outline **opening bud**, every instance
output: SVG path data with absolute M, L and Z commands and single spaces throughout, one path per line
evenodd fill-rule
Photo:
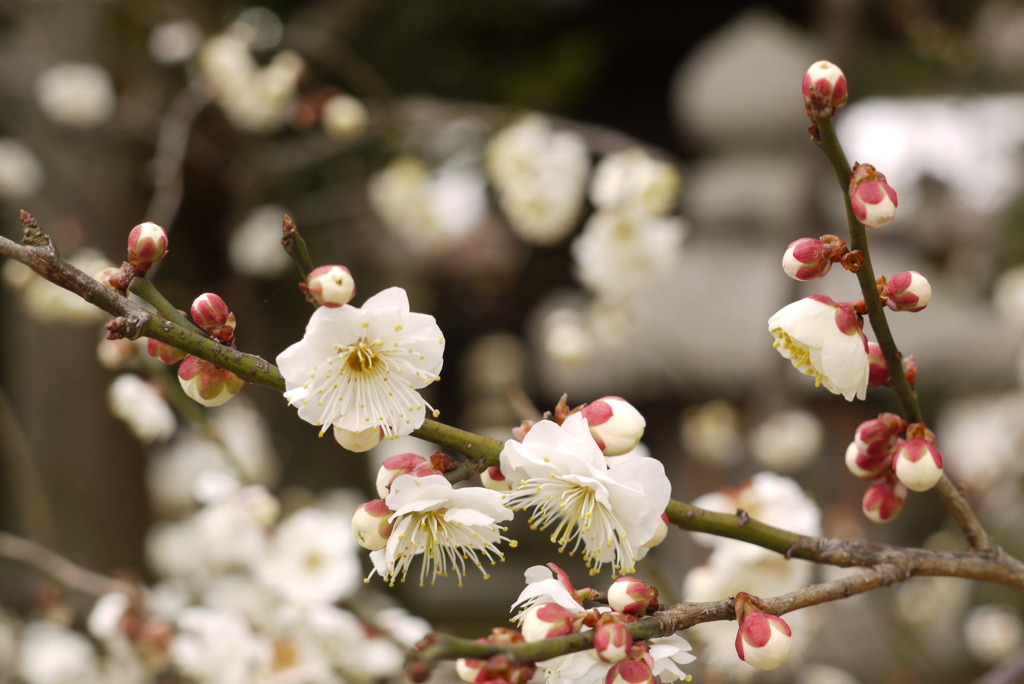
M 357 542 L 361 547 L 370 551 L 374 551 L 384 548 L 392 531 L 393 525 L 388 521 L 394 512 L 386 504 L 382 499 L 375 499 L 357 506 L 351 521 L 353 534 Z
M 803 77 L 802 88 L 807 114 L 812 119 L 816 116 L 834 116 L 836 110 L 846 105 L 848 98 L 848 87 L 846 77 L 840 68 L 831 62 L 823 60 L 813 63 Z
M 916 312 L 925 308 L 930 301 L 932 294 L 930 285 L 926 278 L 917 271 L 907 271 L 895 275 L 886 283 L 885 292 L 887 299 L 887 306 L 894 311 L 903 311 Z
M 244 385 L 244 381 L 230 371 L 226 370 L 206 361 L 190 355 L 185 358 L 178 367 L 178 376 L 180 384 L 187 395 L 198 403 L 208 407 L 215 407 L 223 404 L 238 394 Z
M 317 304 L 330 308 L 337 308 L 343 306 L 351 301 L 356 292 L 355 282 L 350 272 L 346 267 L 338 265 L 327 265 L 315 268 L 307 277 L 304 289 Z
M 427 459 L 420 455 L 412 453 L 403 453 L 388 458 L 381 464 L 374 483 L 379 497 L 384 498 L 389 494 L 391 483 L 400 475 L 407 474 L 428 463 Z
M 869 164 L 854 163 L 848 191 L 852 210 L 857 220 L 867 227 L 881 227 L 893 221 L 898 203 L 896 192 L 886 181 L 886 177 Z
M 739 627 L 735 642 L 736 652 L 740 659 L 761 670 L 773 670 L 783 663 L 789 656 L 792 646 L 792 632 L 787 623 L 779 616 L 764 613 L 756 608 L 757 599 L 741 591 L 735 598 L 735 606 Z
M 645 420 L 638 410 L 621 397 L 608 396 L 591 403 L 581 409 L 581 414 L 586 418 L 590 431 L 599 447 L 606 456 L 615 456 L 624 454 L 636 447 L 643 435 L 646 424 Z
M 235 317 L 221 297 L 213 293 L 204 293 L 195 299 L 191 308 L 191 316 L 196 325 L 201 328 L 222 343 L 229 344 L 233 342 L 236 323 Z
M 876 523 L 886 523 L 896 518 L 903 509 L 907 495 L 907 488 L 897 480 L 895 476 L 890 473 L 886 473 L 866 490 L 862 500 L 862 511 L 867 518 Z
M 594 647 L 597 655 L 603 662 L 614 663 L 622 661 L 628 656 L 633 644 L 633 639 L 626 625 L 612 614 L 605 614 L 594 628 Z
M 891 467 L 892 463 L 892 451 L 888 449 L 871 452 L 864 451 L 856 441 L 849 444 L 845 453 L 845 462 L 848 469 L 856 477 L 867 480 L 874 479 Z
M 521 632 L 527 642 L 539 641 L 551 637 L 561 636 L 578 632 L 582 624 L 583 615 L 572 611 L 554 602 L 547 602 L 532 606 L 523 613 L 520 626 Z
M 806 281 L 825 276 L 830 270 L 833 262 L 831 257 L 833 251 L 829 245 L 821 239 L 809 238 L 801 238 L 790 243 L 783 257 L 782 264 L 784 272 L 791 278 L 801 281 Z
M 146 222 L 135 226 L 130 232 L 128 239 L 128 260 L 135 268 L 137 273 L 141 275 L 148 271 L 152 264 L 164 258 L 168 251 L 168 234 L 164 228 L 152 222 Z
M 936 485 L 942 477 L 943 469 L 942 455 L 933 442 L 923 438 L 909 439 L 897 450 L 893 463 L 893 469 L 898 480 L 909 489 L 918 492 L 927 491 Z
M 635 616 L 642 616 L 648 612 L 657 609 L 659 594 L 657 587 L 648 586 L 642 581 L 634 577 L 628 576 L 616 579 L 607 591 L 607 598 L 608 604 L 614 611 Z

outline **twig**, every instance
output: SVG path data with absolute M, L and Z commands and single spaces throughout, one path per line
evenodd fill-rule
M 50 577 L 64 587 L 94 597 L 113 592 L 130 594 L 135 590 L 131 584 L 102 575 L 81 567 L 62 556 L 40 545 L 6 532 L 0 531 L 0 557 L 22 563 L 36 569 Z

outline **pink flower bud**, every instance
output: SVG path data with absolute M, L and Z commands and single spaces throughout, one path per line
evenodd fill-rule
M 740 659 L 759 669 L 766 670 L 773 670 L 783 663 L 788 657 L 792 647 L 792 633 L 787 623 L 779 616 L 767 614 L 753 608 L 749 602 L 750 596 L 741 591 L 736 597 L 738 619 L 740 623 L 735 642 L 736 651 Z
M 400 475 L 410 473 L 417 468 L 428 463 L 427 459 L 420 455 L 412 453 L 405 453 L 390 457 L 384 461 L 378 471 L 375 482 L 377 494 L 383 499 L 389 494 L 391 483 Z
M 849 194 L 852 210 L 857 220 L 867 227 L 882 227 L 893 220 L 898 203 L 896 192 L 888 184 L 884 175 L 868 164 L 854 163 L 849 186 Z
M 244 381 L 230 371 L 226 370 L 206 361 L 190 355 L 185 358 L 178 367 L 178 376 L 180 384 L 188 396 L 197 402 L 208 407 L 218 406 L 226 402 L 239 393 L 244 385 Z
M 806 281 L 825 276 L 830 271 L 832 263 L 826 252 L 826 245 L 821 239 L 807 238 L 801 238 L 790 243 L 783 257 L 782 264 L 784 272 L 790 277 L 796 280 Z
M 608 604 L 614 611 L 636 616 L 641 616 L 648 612 L 657 608 L 658 604 L 659 593 L 656 587 L 646 585 L 642 580 L 629 576 L 617 578 L 609 588 L 607 594 Z
M 194 300 L 191 309 L 192 318 L 196 325 L 218 340 L 229 345 L 234 339 L 234 334 L 236 322 L 235 317 L 223 299 L 214 293 L 205 293 Z
M 187 356 L 186 352 L 161 341 L 150 338 L 146 338 L 147 353 L 151 356 L 169 365 L 175 364 L 183 359 Z
M 520 628 L 524 637 L 527 642 L 539 641 L 550 637 L 561 636 L 578 632 L 582 622 L 582 614 L 570 610 L 554 602 L 548 602 L 531 606 L 523 613 Z
M 603 662 L 616 663 L 625 659 L 633 645 L 633 639 L 626 624 L 614 619 L 601 622 L 594 627 L 594 647 L 597 655 Z
M 903 357 L 901 362 L 907 381 L 913 391 L 916 385 L 916 378 L 918 370 L 918 365 L 913 355 L 908 355 Z
M 877 480 L 866 490 L 862 500 L 862 511 L 867 518 L 877 523 L 886 523 L 896 518 L 903 509 L 907 494 L 907 488 L 902 484 L 890 473 L 886 473 Z
M 881 413 L 877 418 L 862 422 L 856 429 L 854 440 L 860 450 L 873 455 L 884 452 L 889 453 L 893 450 L 897 439 L 907 428 L 907 423 L 900 416 L 890 413 Z
M 941 453 L 933 443 L 923 438 L 915 438 L 907 441 L 898 449 L 894 458 L 893 469 L 899 481 L 909 489 L 918 492 L 927 491 L 936 485 L 942 477 L 943 469 L 943 462 Z
M 820 116 L 833 116 L 835 111 L 847 104 L 848 96 L 848 89 L 846 77 L 837 65 L 823 60 L 815 63 L 808 69 L 803 78 L 802 89 L 808 116 L 813 119 L 816 113 Z
M 358 544 L 363 548 L 372 551 L 383 549 L 386 545 L 393 528 L 389 520 L 393 513 L 382 499 L 375 499 L 357 506 L 351 521 L 353 534 Z
M 335 308 L 340 307 L 350 302 L 356 293 L 356 288 L 354 280 L 348 268 L 338 265 L 319 266 L 309 273 L 306 280 L 306 290 L 316 303 L 329 308 Z
M 646 424 L 642 415 L 630 404 L 620 397 L 608 396 L 588 404 L 580 411 L 587 420 L 590 431 L 599 447 L 606 456 L 615 456 L 624 454 L 636 447 L 643 435 Z
M 895 275 L 886 283 L 885 292 L 887 296 L 887 306 L 894 311 L 904 311 L 915 312 L 924 309 L 930 301 L 932 294 L 930 285 L 925 277 L 916 271 L 907 271 Z
M 892 461 L 892 450 L 884 450 L 871 453 L 862 450 L 856 441 L 849 444 L 845 453 L 845 462 L 848 469 L 855 476 L 862 479 L 874 479 L 891 467 Z
M 358 453 L 367 451 L 378 445 L 383 437 L 382 428 L 377 427 L 359 431 L 355 431 L 339 428 L 333 428 L 333 435 L 337 443 L 344 448 L 350 451 Z
M 888 386 L 891 380 L 881 347 L 877 342 L 870 341 L 867 343 L 869 367 L 869 376 L 868 385 L 873 387 L 876 386 Z
M 644 660 L 627 659 L 614 664 L 609 670 L 605 679 L 605 684 L 655 684 L 656 680 L 654 676 L 650 665 Z
M 152 264 L 162 259 L 168 252 L 168 235 L 165 229 L 153 222 L 146 222 L 135 226 L 130 232 L 128 239 L 128 260 L 136 269 L 137 273 L 144 274 Z
M 96 280 L 109 289 L 118 290 L 118 286 L 111 280 L 119 277 L 121 269 L 115 266 L 109 266 L 102 269 L 94 275 L 94 279 Z
M 492 466 L 480 473 L 482 485 L 487 488 L 496 491 L 509 491 L 511 488 L 511 483 L 504 475 L 501 471 L 500 467 Z
M 457 675 L 461 681 L 471 684 L 476 684 L 478 676 L 481 672 L 486 662 L 485 660 L 468 658 L 458 658 L 455 665 Z

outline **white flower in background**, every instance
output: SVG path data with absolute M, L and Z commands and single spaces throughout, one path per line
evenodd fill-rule
M 276 591 L 287 600 L 299 603 L 332 603 L 350 595 L 361 582 L 361 568 L 350 529 L 350 519 L 342 513 L 306 508 L 293 514 L 277 527 L 263 559 L 256 567 L 257 575 L 262 582 Z
M 552 245 L 566 237 L 575 226 L 582 210 L 586 186 L 590 170 L 590 154 L 582 137 L 570 131 L 554 131 L 548 118 L 532 113 L 493 135 L 486 148 L 487 172 L 498 195 L 499 203 L 514 231 L 526 242 L 539 245 Z
M 321 307 L 313 313 L 302 340 L 290 346 L 276 358 L 286 384 L 285 398 L 298 409 L 300 418 L 321 428 L 321 436 L 330 426 L 355 432 L 375 428 L 381 428 L 387 437 L 409 434 L 422 425 L 425 415 L 425 403 L 417 391 L 438 379 L 443 360 L 444 338 L 432 315 L 410 313 L 407 295 L 401 288 L 391 288 L 372 296 L 360 309 L 349 305 L 338 308 Z
M 423 253 L 443 251 L 466 236 L 481 224 L 486 210 L 486 190 L 484 178 L 472 168 L 456 163 L 444 164 L 432 170 L 420 158 L 410 155 L 398 156 L 370 178 L 367 188 L 370 205 L 388 229 L 402 240 L 412 250 Z
M 595 343 L 586 318 L 578 308 L 570 306 L 558 306 L 546 312 L 540 324 L 540 337 L 544 352 L 548 357 L 561 364 L 568 366 L 582 365 L 591 359 L 594 353 Z
M 98 64 L 68 61 L 51 66 L 36 77 L 33 88 L 36 101 L 44 115 L 55 123 L 76 129 L 92 129 L 104 124 L 112 117 L 117 105 L 117 98 L 112 78 L 107 70 Z
M 803 666 L 794 684 L 861 684 L 859 679 L 845 670 L 834 666 L 818 663 Z
M 308 636 L 300 633 L 285 633 L 274 636 L 271 646 L 272 654 L 268 662 L 263 663 L 251 680 L 251 684 L 343 684 L 343 680 L 334 673 L 325 651 Z
M 597 573 L 605 563 L 611 563 L 616 574 L 632 573 L 636 562 L 647 553 L 646 543 L 656 535 L 670 495 L 671 486 L 659 460 L 643 457 L 619 457 L 611 468 L 590 432 L 583 416 L 577 413 L 568 417 L 562 425 L 547 420 L 536 423 L 521 441 L 509 440 L 500 454 L 501 469 L 514 488 L 508 498 L 509 505 L 519 510 L 532 510 L 530 521 L 531 527 L 544 530 L 554 526 L 550 539 L 563 551 L 568 550 L 570 555 L 582 547 L 584 560 Z
M 179 64 L 189 59 L 194 55 L 202 40 L 202 31 L 196 23 L 188 19 L 182 19 L 163 22 L 157 25 L 150 34 L 148 42 L 148 50 L 150 55 L 157 63 L 167 66 Z
M 827 297 L 817 295 L 793 302 L 774 314 L 768 322 L 769 330 L 775 338 L 774 346 L 784 358 L 789 359 L 797 370 L 815 378 L 815 386 L 823 386 L 834 394 L 841 394 L 849 401 L 865 398 L 869 374 L 869 365 L 865 337 L 859 326 L 859 319 L 849 303 L 837 303 Z
M 483 566 L 483 559 L 493 565 L 505 557 L 498 547 L 501 541 L 511 541 L 501 533 L 506 529 L 498 524 L 513 518 L 513 512 L 503 505 L 503 494 L 481 487 L 466 487 L 454 489 L 449 481 L 441 475 L 422 477 L 402 474 L 392 482 L 386 503 L 395 512 L 391 519 L 394 526 L 386 547 L 370 553 L 375 572 L 392 585 L 396 579 L 404 581 L 414 559 L 422 555 L 418 584 L 424 586 L 426 578 L 432 586 L 438 576 L 456 575 L 460 586 L 470 563 L 477 567 L 486 580 L 489 576 Z
M 369 113 L 365 105 L 360 99 L 345 93 L 341 93 L 331 97 L 325 102 L 321 111 L 321 124 L 327 136 L 332 139 L 341 142 L 350 142 L 359 138 L 365 133 L 369 122 Z
M 671 274 L 678 268 L 682 257 L 682 247 L 686 232 L 685 222 L 680 217 L 653 217 L 607 210 L 598 210 L 589 217 L 579 236 L 574 239 L 571 248 L 577 276 L 584 286 L 598 296 L 614 300 L 627 297 Z
M 821 452 L 825 439 L 825 430 L 820 420 L 813 414 L 807 411 L 794 409 L 775 412 L 759 423 L 748 435 L 748 445 L 754 458 L 761 466 L 780 473 L 794 472 L 809 466 Z
M 678 202 L 681 183 L 681 177 L 675 165 L 652 157 L 641 148 L 631 148 L 604 156 L 595 167 L 589 193 L 592 204 L 599 209 L 619 211 L 624 213 L 654 216 L 667 214 L 675 208 Z
M 255 635 L 246 620 L 239 615 L 223 612 L 200 606 L 186 608 L 179 613 L 176 620 L 178 630 L 170 646 L 170 655 L 175 666 L 185 675 L 205 684 L 249 684 L 263 664 L 270 662 L 273 654 L 270 642 Z
M 248 573 L 233 573 L 214 577 L 202 588 L 197 604 L 220 612 L 243 616 L 255 630 L 273 633 L 280 631 L 278 609 L 282 605 L 280 596 L 275 592 Z
M 225 451 L 223 458 L 231 467 L 236 468 L 243 480 L 249 483 L 270 486 L 276 483 L 279 467 L 277 456 L 273 446 L 273 439 L 266 421 L 252 400 L 244 396 L 240 396 L 216 411 L 210 412 L 209 427 L 220 441 Z
M 21 631 L 21 644 L 18 673 L 25 684 L 98 684 L 97 655 L 92 643 L 84 635 L 49 620 L 37 620 L 26 623 Z
M 225 495 L 217 495 L 195 514 L 194 519 L 196 527 L 197 543 L 193 551 L 201 557 L 212 572 L 217 573 L 250 568 L 263 559 L 267 542 L 267 531 L 276 518 L 279 503 L 263 486 L 254 485 L 238 488 Z M 210 481 L 215 473 L 206 473 L 196 484 L 198 490 L 205 481 Z
M 264 204 L 253 209 L 231 233 L 228 244 L 228 257 L 233 269 L 239 273 L 246 276 L 272 278 L 280 274 L 293 264 L 291 259 L 281 244 L 284 217 L 288 209 L 276 204 Z
M 15 201 L 26 199 L 36 194 L 42 187 L 45 181 L 45 171 L 41 162 L 37 156 L 26 144 L 15 138 L 0 138 L 0 199 Z
M 964 621 L 963 628 L 964 642 L 969 653 L 978 661 L 986 665 L 995 665 L 1007 658 L 1024 644 L 1024 627 L 1019 612 L 1009 605 L 985 604 L 972 608 Z
M 79 324 L 95 324 L 110 317 L 105 313 L 77 295 L 44 279 L 22 264 L 13 260 L 7 260 L 3 265 L 5 283 L 14 288 L 20 290 L 22 304 L 25 311 L 32 319 L 42 323 Z M 82 248 L 65 257 L 75 267 L 87 274 L 94 274 L 115 265 L 95 249 Z
M 993 286 L 992 297 L 993 304 L 997 312 L 1020 334 L 1024 334 L 1024 265 L 1018 265 L 1008 269 L 1000 274 Z
M 743 455 L 743 442 L 740 430 L 741 419 L 738 409 L 726 399 L 714 399 L 704 404 L 688 407 L 681 416 L 679 426 L 680 442 L 687 457 L 692 457 L 702 462 L 722 468 L 730 467 L 738 463 Z
M 146 445 L 170 438 L 177 426 L 176 418 L 160 391 L 151 383 L 134 374 L 122 374 L 113 381 L 108 389 L 107 397 L 110 410 L 114 416 L 125 422 L 135 436 Z

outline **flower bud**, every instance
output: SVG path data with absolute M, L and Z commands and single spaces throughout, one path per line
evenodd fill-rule
M 596 654 L 602 661 L 610 663 L 620 662 L 626 658 L 633 643 L 633 639 L 626 624 L 616 619 L 609 619 L 599 622 L 594 628 L 594 646 Z
M 365 133 L 368 124 L 369 115 L 366 107 L 360 99 L 347 94 L 336 94 L 325 102 L 321 111 L 321 120 L 324 131 L 329 138 L 341 142 L 349 142 L 357 139 Z
M 118 290 L 118 288 L 112 280 L 116 278 L 120 275 L 120 268 L 115 266 L 106 266 L 94 275 L 94 279 L 96 280 L 109 289 Z
M 461 681 L 471 684 L 475 684 L 478 676 L 481 672 L 486 662 L 485 660 L 468 658 L 458 658 L 455 665 L 457 675 Z
M 933 443 L 922 438 L 908 440 L 898 449 L 894 458 L 893 469 L 899 481 L 909 489 L 918 492 L 927 491 L 936 485 L 942 477 L 943 469 L 943 462 L 941 453 Z
M 764 613 L 754 607 L 750 596 L 743 591 L 735 597 L 737 618 L 740 623 L 735 642 L 736 652 L 740 659 L 761 670 L 773 670 L 783 663 L 788 657 L 792 647 L 792 633 L 788 625 L 781 617 Z
M 196 325 L 221 342 L 229 344 L 233 341 L 236 322 L 235 317 L 224 300 L 219 296 L 213 293 L 205 293 L 194 300 L 191 309 L 191 316 Z
M 882 227 L 893 220 L 898 203 L 896 192 L 886 181 L 886 177 L 869 164 L 854 163 L 849 185 L 849 194 L 852 210 L 857 220 L 867 227 Z
M 889 373 L 881 347 L 877 342 L 870 341 L 867 343 L 869 367 L 869 375 L 868 386 L 888 386 L 891 380 Z
M 845 462 L 848 469 L 855 476 L 862 479 L 874 479 L 889 468 L 892 463 L 892 451 L 887 449 L 870 452 L 863 450 L 856 440 L 849 444 L 845 453 Z
M 918 365 L 916 360 L 913 355 L 907 355 L 902 358 L 901 364 L 908 383 L 912 391 L 916 386 L 916 378 L 918 370 Z
M 866 490 L 862 500 L 862 510 L 865 516 L 870 520 L 877 523 L 886 523 L 896 518 L 903 509 L 907 494 L 907 488 L 902 484 L 890 473 L 886 473 L 877 480 Z
M 667 537 L 669 526 L 669 522 L 667 514 L 663 513 L 660 518 L 659 525 L 651 539 L 646 542 L 642 545 L 645 548 L 653 548 L 661 544 Z
M 813 119 L 816 114 L 820 116 L 833 116 L 837 110 L 845 105 L 848 99 L 848 89 L 846 77 L 838 66 L 830 62 L 822 60 L 812 64 L 803 77 L 802 87 L 807 115 Z
M 657 609 L 659 593 L 656 587 L 646 585 L 643 581 L 631 576 L 617 578 L 609 588 L 607 594 L 607 603 L 614 611 L 636 616 L 641 616 L 648 612 Z
M 146 222 L 135 226 L 130 232 L 128 239 L 128 260 L 135 268 L 137 273 L 142 274 L 149 270 L 152 264 L 164 258 L 168 251 L 168 234 L 164 228 L 152 222 Z
M 385 498 L 390 492 L 390 485 L 398 476 L 411 473 L 428 462 L 426 458 L 420 455 L 412 453 L 404 453 L 387 458 L 380 466 L 375 481 L 377 493 L 381 498 Z
M 337 308 L 343 306 L 351 301 L 355 294 L 356 288 L 354 280 L 350 272 L 346 267 L 338 265 L 328 265 L 315 268 L 307 277 L 305 290 L 317 304 L 330 308 Z
M 551 637 L 561 636 L 578 632 L 581 625 L 581 614 L 572 611 L 554 602 L 547 602 L 534 605 L 527 609 L 522 615 L 520 629 L 527 642 L 539 641 Z
M 169 365 L 175 364 L 185 358 L 188 354 L 186 352 L 161 341 L 150 338 L 146 338 L 146 348 L 149 355 Z
M 586 419 L 591 433 L 599 447 L 606 456 L 615 456 L 624 454 L 636 447 L 643 435 L 646 424 L 642 415 L 630 404 L 620 397 L 608 396 L 591 403 L 584 407 L 581 412 Z
M 370 428 L 360 431 L 353 431 L 335 427 L 333 431 L 334 438 L 339 445 L 350 451 L 359 453 L 368 451 L 378 445 L 383 437 L 382 429 L 378 427 Z
M 876 418 L 860 423 L 855 431 L 855 442 L 860 450 L 874 455 L 883 452 L 888 453 L 892 451 L 899 435 L 903 434 L 907 427 L 906 421 L 896 414 L 890 413 L 882 413 Z
M 826 245 L 821 239 L 807 238 L 801 238 L 790 243 L 783 257 L 782 264 L 784 272 L 790 277 L 796 280 L 806 281 L 825 276 L 831 270 L 832 262 L 826 253 Z
M 925 308 L 930 301 L 932 294 L 930 285 L 925 277 L 916 271 L 909 271 L 894 275 L 886 284 L 885 291 L 887 298 L 887 306 L 894 311 L 903 311 L 916 312 Z
M 353 514 L 351 523 L 354 538 L 361 547 L 370 551 L 378 550 L 385 547 L 394 525 L 389 520 L 394 513 L 382 499 L 375 499 L 358 506 Z
M 653 684 L 657 681 L 654 676 L 650 665 L 644 660 L 627 659 L 614 664 L 609 670 L 605 679 L 605 684 Z
M 226 370 L 206 361 L 190 355 L 185 358 L 178 367 L 178 378 L 183 389 L 190 398 L 207 407 L 215 407 L 223 404 L 239 393 L 244 385 L 244 381 L 230 371 Z
M 501 471 L 500 467 L 492 466 L 480 473 L 482 485 L 486 488 L 496 491 L 509 491 L 511 488 L 511 484 Z

